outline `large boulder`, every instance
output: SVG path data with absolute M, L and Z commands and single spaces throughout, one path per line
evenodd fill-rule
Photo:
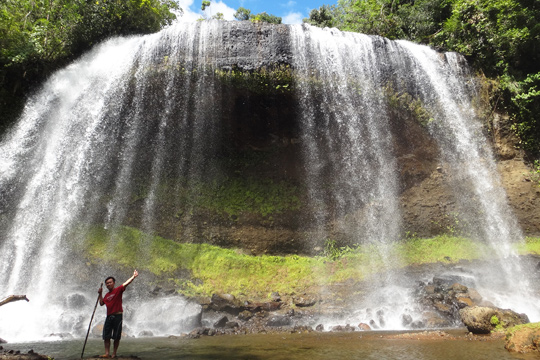
M 213 294 L 211 298 L 211 302 L 208 306 L 209 309 L 219 312 L 225 312 L 236 316 L 241 312 L 245 310 L 245 309 L 241 301 L 240 301 L 230 294 Z
M 508 309 L 502 309 L 494 307 L 473 306 L 462 308 L 459 312 L 462 321 L 469 331 L 475 334 L 487 334 L 496 329 L 505 329 L 512 326 L 529 323 L 528 317 L 524 314 L 520 314 Z
M 480 295 L 477 291 L 458 282 L 464 280 L 457 276 L 438 276 L 426 284 L 421 282 L 416 290 L 419 304 L 424 308 L 422 327 L 426 326 L 432 328 L 436 328 L 457 325 L 461 320 L 459 312 L 462 308 L 485 305 L 485 303 Z M 412 323 L 408 324 L 403 325 L 411 327 Z
M 540 323 L 536 323 L 532 324 L 529 324 L 518 326 L 508 330 L 506 336 L 506 342 L 505 347 L 508 351 L 513 352 L 525 353 L 530 352 L 536 352 L 540 351 Z

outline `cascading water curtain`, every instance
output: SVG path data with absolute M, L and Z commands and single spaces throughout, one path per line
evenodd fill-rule
M 401 215 L 399 205 L 399 176 L 390 128 L 390 114 L 382 89 L 391 68 L 387 61 L 382 61 L 387 40 L 360 34 L 347 33 L 332 29 L 322 29 L 304 25 L 290 27 L 294 51 L 293 62 L 296 70 L 305 163 L 310 204 L 320 238 L 326 241 L 334 241 L 333 234 L 343 234 L 351 244 L 371 244 L 375 252 L 366 258 L 382 277 L 377 277 L 374 288 L 367 290 L 371 294 L 370 298 L 361 300 L 360 307 L 378 305 L 402 309 L 407 302 L 406 289 L 394 286 L 401 281 L 386 270 L 398 264 L 400 260 L 394 253 L 393 243 L 400 239 Z M 400 312 L 396 311 L 386 320 L 386 327 L 398 328 Z
M 176 26 L 151 36 L 115 39 L 105 42 L 73 64 L 55 74 L 27 104 L 20 120 L 3 139 L 0 150 L 1 230 L 0 294 L 26 294 L 32 301 L 31 308 L 14 302 L 7 313 L 3 307 L 0 331 L 12 340 L 24 335 L 25 340 L 42 337 L 46 333 L 68 332 L 78 335 L 85 331 L 83 323 L 87 321 L 82 303 L 93 302 L 87 298 L 89 284 L 99 284 L 105 271 L 98 266 L 90 273 L 83 260 L 70 257 L 68 253 L 84 241 L 90 230 L 106 228 L 110 236 L 109 251 L 113 251 L 115 235 L 124 226 L 135 226 L 150 234 L 158 228 L 162 212 L 177 212 L 188 205 L 183 202 L 186 194 L 203 178 L 219 171 L 219 167 L 212 162 L 219 126 L 216 120 L 220 102 L 214 83 L 206 74 L 212 74 L 216 48 L 222 46 L 220 22 L 206 22 L 187 26 Z M 70 309 L 66 295 L 77 292 L 81 301 Z M 135 244 L 144 255 L 147 244 Z M 169 302 L 171 309 L 178 306 Z
M 533 319 L 540 319 L 540 313 L 528 284 L 528 278 L 522 269 L 515 249 L 512 245 L 523 241 L 523 235 L 509 205 L 497 171 L 493 154 L 486 138 L 482 131 L 482 125 L 475 115 L 472 99 L 473 94 L 468 85 L 472 81 L 462 57 L 455 53 L 447 53 L 443 56 L 430 48 L 403 41 L 398 41 L 394 61 L 398 62 L 406 58 L 411 60 L 404 67 L 404 73 L 410 74 L 412 81 L 418 85 L 418 95 L 434 117 L 428 125 L 429 130 L 438 143 L 441 151 L 441 162 L 448 167 L 449 181 L 453 188 L 462 216 L 469 225 L 466 230 L 469 236 L 489 245 L 494 254 L 492 258 L 492 274 L 498 275 L 490 276 L 478 285 L 483 292 L 490 295 L 501 307 L 510 307 L 527 314 Z
M 479 279 L 478 287 L 504 307 L 511 306 L 536 318 L 538 312 L 532 305 L 535 297 L 528 295 L 526 278 L 520 268 L 511 244 L 522 239 L 522 234 L 508 204 L 496 170 L 494 159 L 472 106 L 471 80 L 465 63 L 459 55 L 452 53 L 441 54 L 427 47 L 404 41 L 391 41 L 381 38 L 302 25 L 291 27 L 295 67 L 297 72 L 308 187 L 315 219 L 322 237 L 329 237 L 337 227 L 355 242 L 377 244 L 382 258 L 394 266 L 400 261 L 392 255 L 392 242 L 400 238 L 399 183 L 395 151 L 392 146 L 392 135 L 388 124 L 390 115 L 384 89 L 390 85 L 394 91 L 410 94 L 421 102 L 432 118 L 427 128 L 440 147 L 440 162 L 449 167 L 450 181 L 463 218 L 471 224 L 469 236 L 491 245 L 494 253 L 493 269 L 501 276 Z M 386 326 L 401 328 L 399 314 L 407 311 L 409 298 L 403 288 L 395 287 L 396 283 L 407 284 L 401 277 L 391 276 L 377 285 L 381 288 L 360 306 L 378 305 L 394 311 Z

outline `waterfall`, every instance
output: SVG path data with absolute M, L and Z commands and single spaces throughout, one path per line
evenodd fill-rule
M 0 308 L 0 335 L 17 339 L 35 339 L 51 333 L 66 333 L 82 337 L 97 285 L 108 273 L 100 265 L 90 270 L 84 259 L 74 258 L 71 251 L 82 243 L 86 230 L 96 226 L 114 231 L 120 226 L 133 226 L 150 235 L 161 231 L 175 239 L 197 239 L 201 233 L 187 198 L 198 195 L 199 185 L 206 180 L 227 177 L 225 144 L 230 141 L 223 125 L 237 106 L 216 78 L 216 72 L 238 69 L 247 72 L 280 64 L 291 65 L 294 70 L 299 133 L 303 163 L 302 172 L 309 201 L 305 217 L 315 238 L 325 240 L 339 233 L 353 243 L 373 243 L 386 265 L 401 261 L 393 253 L 393 244 L 401 239 L 402 225 L 398 157 L 392 125 L 393 110 L 384 89 L 407 92 L 421 101 L 434 120 L 427 125 L 440 150 L 440 161 L 453 175 L 451 181 L 464 215 L 477 219 L 474 236 L 498 250 L 505 290 L 516 284 L 522 290 L 528 284 L 515 278 L 521 271 L 509 244 L 523 238 L 495 172 L 493 157 L 472 111 L 466 68 L 457 54 L 440 54 L 428 48 L 406 42 L 307 26 L 276 26 L 235 22 L 206 21 L 193 24 L 177 24 L 154 35 L 110 39 L 53 75 L 27 103 L 19 120 L 3 137 L 0 146 L 0 295 L 27 294 L 32 306 L 16 303 Z M 187 319 L 200 309 L 175 296 L 163 303 L 175 309 L 170 328 L 154 322 L 165 310 L 135 294 L 131 300 L 140 310 L 135 316 L 141 330 L 152 329 L 158 336 L 189 329 Z M 391 274 L 380 281 L 383 287 L 374 291 L 374 303 L 389 298 L 387 292 L 403 279 Z M 181 222 L 163 231 L 164 215 L 177 214 Z M 401 307 L 404 302 L 394 297 L 390 306 Z M 249 35 L 239 40 L 243 32 Z
M 494 158 L 475 113 L 472 101 L 474 90 L 464 59 L 456 53 L 441 54 L 427 47 L 404 41 L 390 41 L 384 38 L 302 25 L 292 27 L 293 57 L 298 74 L 302 130 L 311 207 L 315 209 L 314 220 L 320 227 L 319 236 L 324 238 L 335 237 L 327 223 L 332 222 L 353 241 L 374 244 L 385 265 L 390 268 L 401 260 L 392 255 L 392 243 L 400 239 L 401 219 L 399 202 L 400 188 L 396 160 L 399 155 L 393 145 L 390 122 L 393 112 L 385 89 L 413 95 L 409 101 L 419 100 L 431 117 L 425 125 L 438 144 L 440 161 L 449 177 L 462 217 L 474 223 L 467 229 L 468 235 L 490 245 L 496 254 L 491 271 L 503 271 L 498 278 L 488 274 L 475 285 L 492 298 L 500 300 L 499 306 L 511 306 L 536 318 L 538 314 L 528 282 L 521 268 L 512 244 L 522 240 L 523 236 L 509 206 L 496 169 Z M 361 306 L 378 309 L 392 309 L 384 322 L 392 328 L 401 328 L 401 317 L 412 305 L 403 285 L 412 286 L 406 279 L 388 273 L 384 279 L 378 279 L 379 286 L 371 290 L 372 296 Z

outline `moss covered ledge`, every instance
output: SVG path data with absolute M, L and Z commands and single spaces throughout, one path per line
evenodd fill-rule
M 359 282 L 380 271 L 385 271 L 408 266 L 441 262 L 450 264 L 465 260 L 482 259 L 491 255 L 486 245 L 475 243 L 469 239 L 444 236 L 428 239 L 415 238 L 406 240 L 393 247 L 391 256 L 402 260 L 385 263 L 383 257 L 373 245 L 358 245 L 354 247 L 332 247 L 333 242 L 329 240 L 326 247 L 320 251 L 319 255 L 311 257 L 294 255 L 280 256 L 261 255 L 257 256 L 245 254 L 241 249 L 228 249 L 206 244 L 180 243 L 157 236 L 148 235 L 137 229 L 129 227 L 121 227 L 111 231 L 95 226 L 87 234 L 78 251 L 91 263 L 109 265 L 122 268 L 132 268 L 136 266 L 141 271 L 146 271 L 173 284 L 178 292 L 189 297 L 209 296 L 214 293 L 229 293 L 241 298 L 265 299 L 274 291 L 284 294 L 291 294 L 309 292 L 315 288 L 350 282 Z M 520 254 L 539 254 L 540 238 L 528 238 L 526 243 L 519 247 Z

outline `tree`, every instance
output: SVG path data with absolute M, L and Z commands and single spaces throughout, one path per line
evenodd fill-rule
M 323 27 L 329 27 L 329 28 L 337 26 L 337 11 L 336 6 L 322 5 L 319 9 L 315 9 L 311 10 L 308 18 L 303 19 L 303 22 L 316 26 Z
M 220 12 L 219 12 L 211 17 L 213 18 L 211 19 L 221 20 L 225 20 L 224 18 L 224 14 Z
M 234 18 L 240 21 L 245 21 L 250 19 L 251 17 L 251 11 L 248 9 L 241 7 L 239 7 L 234 15 Z
M 234 15 L 235 19 L 242 21 L 249 20 L 253 22 L 264 22 L 277 24 L 281 24 L 283 18 L 268 14 L 265 12 L 260 13 L 255 15 L 251 14 L 251 10 L 241 7 L 239 7 Z
M 10 119 L 16 116 L 22 105 L 23 95 L 39 83 L 53 71 L 62 66 L 98 42 L 110 36 L 153 33 L 172 23 L 176 16 L 172 10 L 180 10 L 175 0 L 7 0 L 1 0 L 0 5 L 0 119 Z
M 264 22 L 276 24 L 281 24 L 283 18 L 273 15 L 265 13 L 267 12 L 263 12 L 258 14 L 257 13 L 254 17 L 253 15 L 250 20 L 253 22 Z

